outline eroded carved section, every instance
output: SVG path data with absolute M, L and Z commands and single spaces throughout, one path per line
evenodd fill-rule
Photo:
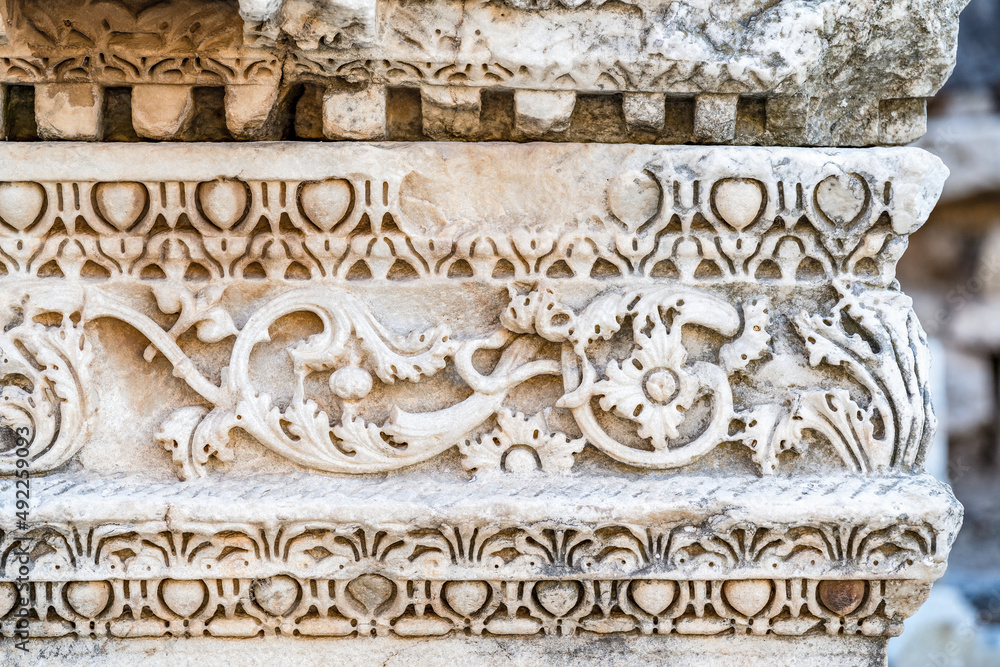
M 401 2 L 397 0 L 211 0 L 129 1 L 12 0 L 3 8 L 6 39 L 0 46 L 0 79 L 5 84 L 37 84 L 36 99 L 46 97 L 50 84 L 87 86 L 99 112 L 103 87 L 134 86 L 133 99 L 149 98 L 148 84 L 177 107 L 178 101 L 162 85 L 225 87 L 229 127 L 237 139 L 270 136 L 264 127 L 299 84 L 346 86 L 384 96 L 385 86 L 422 89 L 428 98 L 461 96 L 464 115 L 478 115 L 480 89 L 516 90 L 520 138 L 556 136 L 568 125 L 576 94 L 624 94 L 624 104 L 617 101 L 631 133 L 617 140 L 806 145 L 905 144 L 925 128 L 924 98 L 933 95 L 951 71 L 961 0 L 950 2 L 821 2 L 808 5 L 744 1 L 709 7 L 697 2 L 678 2 L 666 7 L 651 0 L 623 2 Z M 94 138 L 94 132 L 81 132 L 77 113 L 45 114 L 48 138 Z M 691 117 L 661 133 L 672 114 L 665 108 L 663 94 L 686 96 L 697 108 Z M 173 139 L 176 113 L 162 125 L 150 127 L 148 114 L 140 114 L 139 135 Z M 474 124 L 468 118 L 446 131 L 431 112 L 429 136 L 463 138 Z M 765 113 L 743 111 L 751 131 L 737 131 L 739 97 L 750 103 L 767 98 Z M 585 121 L 589 141 L 615 131 L 615 121 Z M 341 96 L 329 105 L 332 119 L 344 115 L 359 100 Z M 381 105 L 362 99 L 370 110 Z
M 29 299 L 13 290 L 0 290 L 0 320 L 4 324 L 0 336 L 0 432 L 5 432 L 5 448 L 0 453 L 0 474 L 24 476 L 29 470 L 49 470 L 65 463 L 85 444 L 94 419 L 98 400 L 90 375 L 93 351 L 85 333 L 82 318 L 82 292 L 71 288 L 52 291 L 42 287 Z

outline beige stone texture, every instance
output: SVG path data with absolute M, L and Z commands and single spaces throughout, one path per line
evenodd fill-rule
M 481 89 L 474 87 L 444 86 L 421 86 L 421 93 L 423 128 L 425 134 L 432 138 L 441 138 L 451 136 L 467 136 L 475 134 L 480 129 L 481 97 Z
M 923 129 L 923 99 L 935 93 L 952 70 L 959 12 L 965 1 L 905 3 L 901 0 L 769 4 L 751 0 L 710 7 L 687 1 L 664 7 L 650 0 L 625 3 L 457 3 L 450 0 L 415 5 L 397 0 L 290 0 L 237 5 L 219 0 L 178 0 L 151 10 L 118 1 L 93 7 L 70 1 L 12 0 L 8 44 L 0 47 L 7 69 L 0 69 L 0 83 L 45 85 L 65 82 L 53 72 L 72 70 L 72 80 L 113 87 L 152 84 L 223 86 L 228 90 L 230 132 L 239 138 L 276 138 L 261 130 L 280 96 L 267 88 L 278 83 L 286 92 L 301 84 L 327 80 L 331 85 L 494 89 L 578 94 L 667 95 L 691 100 L 702 95 L 740 95 L 746 101 L 795 96 L 813 100 L 802 115 L 785 108 L 774 133 L 756 132 L 737 143 L 859 146 L 907 143 Z M 732 141 L 729 113 L 687 136 L 674 127 L 659 140 L 674 143 Z M 444 138 L 467 139 L 470 126 L 465 120 Z M 610 129 L 605 124 L 591 129 L 586 140 L 600 140 Z M 657 131 L 656 124 L 627 122 L 634 132 Z M 650 140 L 625 134 L 616 141 Z M 434 135 L 437 120 L 427 120 Z
M 377 140 L 385 138 L 386 128 L 386 90 L 379 86 L 369 86 L 360 91 L 348 90 L 328 89 L 323 96 L 323 134 L 330 139 Z
M 0 117 L 0 139 L 7 139 L 8 133 L 8 125 L 7 114 L 5 113 L 1 119 Z M 7 107 L 9 98 L 7 86 L 0 85 L 0 103 L 5 110 Z
M 697 141 L 705 143 L 715 143 L 720 144 L 731 143 L 735 137 L 738 95 L 702 94 L 695 97 L 694 128 L 694 135 Z
M 725 667 L 766 664 L 778 667 L 879 667 L 885 664 L 885 640 L 874 638 L 843 638 L 818 635 L 804 639 L 745 637 L 636 637 L 624 642 L 616 638 L 556 638 L 539 644 L 519 638 L 498 637 L 467 639 L 433 639 L 364 638 L 364 650 L 359 650 L 356 642 L 339 639 L 313 639 L 304 641 L 286 637 L 252 641 L 252 651 L 246 648 L 247 642 L 213 638 L 101 640 L 91 643 L 70 639 L 53 640 L 43 659 L 37 653 L 11 656 L 13 666 L 48 664 L 84 663 L 104 667 L 131 667 L 138 662 L 153 667 L 186 667 L 204 664 L 208 660 L 251 667 L 290 663 L 307 667 L 325 667 L 333 663 L 347 667 L 366 667 L 374 663 L 388 667 L 411 667 L 417 665 L 467 664 L 501 667 L 512 663 L 526 667 L 541 667 L 592 664 L 625 667 L 637 664 L 668 664 L 680 667 Z
M 623 111 L 627 125 L 632 130 L 659 131 L 663 129 L 665 121 L 665 95 L 656 93 L 625 93 L 623 97 Z
M 263 131 L 272 114 L 272 110 L 279 94 L 279 88 L 276 81 L 249 85 L 227 86 L 225 96 L 225 107 L 226 125 L 235 138 L 246 139 L 257 138 Z
M 576 93 L 564 91 L 545 91 L 517 90 L 514 95 L 514 109 L 516 128 L 528 136 L 536 136 L 552 132 L 560 132 L 567 129 L 576 103 Z
M 100 87 L 87 83 L 74 83 L 70 84 L 48 84 L 37 86 L 35 96 L 35 112 L 39 136 L 45 139 L 62 140 L 94 140 L 100 138 L 103 123 L 102 92 Z
M 765 112 L 767 132 L 771 135 L 773 142 L 777 144 L 783 144 L 796 141 L 808 127 L 812 108 L 815 104 L 814 100 L 807 97 L 790 97 L 776 96 L 767 98 Z
M 178 85 L 153 85 L 135 86 L 132 92 L 132 122 L 135 130 L 140 137 L 155 139 L 172 139 L 177 137 L 191 121 L 194 111 L 193 87 Z

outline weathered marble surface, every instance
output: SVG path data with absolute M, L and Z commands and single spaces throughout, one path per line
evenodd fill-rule
M 372 664 L 400 667 L 464 663 L 500 667 L 514 663 L 528 667 L 541 667 L 592 664 L 626 667 L 637 664 L 667 664 L 683 667 L 725 667 L 764 664 L 780 667 L 881 667 L 886 664 L 884 642 L 874 638 L 815 635 L 807 638 L 779 639 L 748 636 L 701 637 L 554 638 L 543 643 L 524 642 L 522 638 L 403 638 L 381 637 L 364 639 L 364 649 L 359 651 L 357 642 L 332 639 L 269 638 L 265 640 L 238 641 L 212 638 L 142 640 L 51 640 L 29 656 L 12 655 L 10 664 L 18 667 L 45 664 L 85 664 L 106 667 L 132 667 L 137 663 L 154 666 L 183 667 L 204 665 L 208 658 L 215 664 L 231 664 L 243 667 L 268 667 L 277 663 L 321 667 L 334 663 L 348 667 L 367 667 Z
M 273 137 L 275 120 L 295 84 L 316 84 L 339 93 L 326 107 L 328 138 L 380 139 L 385 126 L 371 126 L 372 98 L 385 98 L 386 87 L 420 87 L 424 101 L 424 130 L 429 137 L 459 139 L 477 136 L 482 91 L 546 92 L 530 108 L 517 101 L 515 127 L 502 138 L 563 137 L 578 94 L 621 94 L 609 119 L 592 119 L 585 133 L 597 139 L 622 115 L 628 130 L 617 141 L 829 145 L 905 144 L 925 132 L 924 99 L 938 91 L 953 67 L 961 0 L 794 1 L 658 2 L 434 2 L 301 0 L 232 3 L 195 0 L 151 3 L 15 0 L 5 8 L 7 45 L 0 45 L 0 82 L 37 85 L 35 101 L 40 134 L 53 139 L 92 139 L 101 136 L 101 86 L 131 86 L 136 132 L 148 138 L 178 138 L 191 117 L 187 100 L 193 86 L 225 87 L 227 127 L 237 139 Z M 457 127 L 436 119 L 441 113 L 466 117 Z
M 33 492 L 41 501 L 33 510 L 31 593 L 31 637 L 219 637 L 488 636 L 750 635 L 774 637 L 833 635 L 882 637 L 898 635 L 904 619 L 926 599 L 931 583 L 942 574 L 962 513 L 949 491 L 927 476 L 866 479 L 842 474 L 771 479 L 742 476 L 629 477 L 610 475 L 478 479 L 471 486 L 441 475 L 409 474 L 381 480 L 338 480 L 301 474 L 257 476 L 198 485 L 156 482 L 139 478 L 58 475 L 34 482 Z M 10 571 L 18 561 L 18 540 L 7 533 L 0 544 Z M 14 602 L 12 584 L 0 583 L 5 616 Z M 14 635 L 16 616 L 0 623 L 3 635 Z M 0 526 L 15 526 L 12 508 L 0 515 Z
M 925 103 L 952 71 L 960 0 L 486 1 L 426 0 L 11 0 L 0 5 L 0 87 L 5 137 L 43 141 L 0 144 L 0 631 L 4 663 L 201 664 L 507 664 L 874 665 L 943 572 L 963 514 L 949 488 L 921 472 L 935 423 L 928 387 L 929 355 L 923 330 L 895 279 L 896 262 L 940 196 L 947 169 L 918 148 L 753 148 L 749 145 L 862 146 L 906 144 L 925 130 Z M 112 136 L 116 141 L 330 139 L 339 143 L 85 144 Z M 364 143 L 401 138 L 444 143 Z
M 895 262 L 939 194 L 945 171 L 938 160 L 918 150 L 831 151 L 535 145 L 396 145 L 381 146 L 167 147 L 8 146 L 0 177 L 24 179 L 0 187 L 5 372 L 32 378 L 33 392 L 10 387 L 39 431 L 31 453 L 34 469 L 53 469 L 79 454 L 97 470 L 114 471 L 167 463 L 131 452 L 136 438 L 167 447 L 182 479 L 203 475 L 209 460 L 233 460 L 229 431 L 238 427 L 286 461 L 331 472 L 374 473 L 429 461 L 458 445 L 464 468 L 569 470 L 586 441 L 611 459 L 639 469 L 726 465 L 729 442 L 746 469 L 774 475 L 780 468 L 844 467 L 861 472 L 918 469 L 934 425 L 926 386 L 927 352 L 908 299 L 892 287 Z M 169 382 L 153 396 L 127 384 L 125 374 L 151 372 Z M 38 358 L 63 356 L 75 376 L 38 370 Z M 40 393 L 43 377 L 67 403 L 57 430 L 53 400 Z M 833 447 L 812 447 L 803 429 L 823 434 Z M 140 338 L 149 339 L 140 361 L 115 349 L 131 350 Z M 152 181 L 167 168 L 183 181 Z M 6 452 L 2 469 L 12 473 L 15 456 Z
M 918 149 L 830 150 L 533 144 L 102 145 L 46 144 L 0 146 L 0 355 L 3 498 L 15 498 L 29 468 L 31 508 L 0 504 L 1 634 L 14 636 L 22 609 L 32 634 L 53 657 L 91 649 L 43 642 L 42 637 L 129 637 L 374 636 L 389 660 L 394 638 L 487 636 L 419 649 L 467 657 L 506 634 L 543 642 L 576 636 L 581 650 L 610 651 L 609 662 L 627 659 L 595 637 L 628 637 L 622 651 L 656 638 L 684 664 L 702 644 L 674 645 L 685 635 L 716 637 L 718 665 L 752 661 L 798 637 L 785 656 L 873 665 L 944 569 L 962 514 L 950 490 L 919 472 L 933 428 L 923 333 L 894 280 L 895 262 L 936 201 L 947 172 L 937 159 Z M 138 649 L 107 643 L 107 664 Z M 558 648 L 521 648 L 526 665 Z M 26 567 L 23 603 L 14 587 Z

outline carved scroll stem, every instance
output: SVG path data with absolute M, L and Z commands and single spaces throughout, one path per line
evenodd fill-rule
M 138 330 L 166 357 L 173 367 L 173 374 L 186 383 L 201 396 L 214 405 L 219 406 L 228 404 L 226 391 L 211 382 L 200 373 L 191 360 L 162 328 L 153 320 L 134 309 L 95 291 L 89 291 L 84 308 L 84 317 L 88 320 L 104 317 L 108 317 L 119 320 Z
M 733 412 L 733 404 L 727 375 L 720 367 L 699 361 L 692 365 L 695 372 L 712 391 L 712 417 L 706 429 L 697 439 L 683 446 L 655 451 L 646 451 L 624 445 L 607 434 L 597 421 L 589 398 L 571 409 L 574 417 L 588 441 L 616 460 L 633 466 L 655 469 L 666 469 L 686 465 L 709 452 L 726 439 L 730 419 Z M 580 383 L 579 359 L 570 345 L 563 345 L 563 379 L 568 394 Z
M 434 449 L 436 453 L 446 450 L 501 408 L 508 391 L 517 385 L 538 375 L 560 375 L 561 365 L 553 360 L 527 361 L 533 357 L 545 342 L 534 336 L 519 336 L 502 329 L 485 340 L 466 342 L 455 355 L 456 370 L 460 376 L 476 393 L 455 406 L 428 413 L 409 413 L 394 406 L 389 420 L 383 430 L 401 441 Z M 513 342 L 503 353 L 492 373 L 487 377 L 476 371 L 472 363 L 472 356 L 479 349 L 496 349 L 512 338 Z
M 548 360 L 528 361 L 540 348 L 542 341 L 536 338 L 517 338 L 515 334 L 503 328 L 484 340 L 471 341 L 462 345 L 455 355 L 456 370 L 461 378 L 477 393 L 494 394 L 507 391 L 514 386 L 542 374 L 559 375 L 562 371 L 558 362 Z M 506 351 L 492 373 L 488 377 L 477 372 L 472 362 L 473 355 L 481 349 L 496 349 L 516 338 L 509 349 L 510 353 Z
M 531 361 L 544 341 L 528 336 L 516 338 L 505 350 L 490 376 L 479 374 L 472 365 L 471 356 L 482 347 L 501 347 L 515 336 L 503 330 L 485 339 L 460 344 L 449 341 L 443 331 L 406 341 L 382 327 L 356 298 L 317 290 L 300 290 L 280 296 L 250 318 L 237 340 L 231 358 L 228 394 L 241 397 L 236 416 L 238 425 L 275 452 L 298 463 L 327 471 L 353 473 L 382 472 L 424 461 L 457 444 L 460 439 L 498 410 L 511 387 L 540 374 L 560 374 L 559 364 L 553 360 Z M 250 356 L 256 344 L 269 340 L 268 328 L 275 320 L 295 312 L 313 312 L 323 321 L 324 334 L 316 339 L 320 346 L 309 344 L 292 354 L 301 373 L 346 362 L 366 364 L 386 383 L 399 378 L 413 380 L 442 368 L 444 356 L 455 356 L 458 371 L 476 393 L 458 405 L 430 413 L 412 414 L 395 407 L 387 423 L 381 428 L 360 418 L 351 402 L 344 402 L 340 422 L 330 425 L 327 414 L 305 399 L 299 386 L 291 405 L 283 411 L 272 405 L 269 397 L 255 393 L 249 373 Z M 396 353 L 420 361 L 407 370 L 397 365 Z M 352 330 L 363 352 L 350 347 Z M 386 442 L 384 435 L 392 436 L 394 442 Z
M 284 316 L 298 312 L 309 312 L 318 316 L 324 325 L 324 331 L 333 336 L 324 344 L 328 352 L 320 361 L 326 364 L 346 352 L 352 329 L 359 341 L 365 345 L 375 367 L 376 374 L 385 382 L 392 382 L 395 378 L 414 379 L 419 375 L 428 373 L 426 368 L 408 375 L 388 370 L 371 349 L 375 338 L 382 339 L 382 349 L 409 355 L 430 354 L 435 343 L 404 340 L 389 331 L 370 315 L 366 307 L 354 297 L 344 294 L 334 294 L 320 289 L 304 289 L 289 292 L 278 297 L 259 310 L 247 321 L 238 337 L 231 356 L 229 387 L 234 395 L 246 392 L 252 385 L 249 374 L 250 356 L 256 344 L 270 340 L 268 329 L 272 323 Z M 437 346 L 446 351 L 453 349 L 454 345 L 441 343 Z

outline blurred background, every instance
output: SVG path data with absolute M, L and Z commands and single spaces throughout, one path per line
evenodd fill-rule
M 910 247 L 900 263 L 898 276 L 902 289 L 914 298 L 914 306 L 934 346 L 935 404 L 941 424 L 928 461 L 928 470 L 951 485 L 965 508 L 965 522 L 950 558 L 948 570 L 918 614 L 906 622 L 904 634 L 890 642 L 891 667 L 1000 667 L 1000 0 L 972 0 L 961 16 L 957 66 L 947 86 L 928 105 L 928 134 L 916 144 L 940 156 L 952 171 L 940 202 L 926 225 L 911 237 Z

